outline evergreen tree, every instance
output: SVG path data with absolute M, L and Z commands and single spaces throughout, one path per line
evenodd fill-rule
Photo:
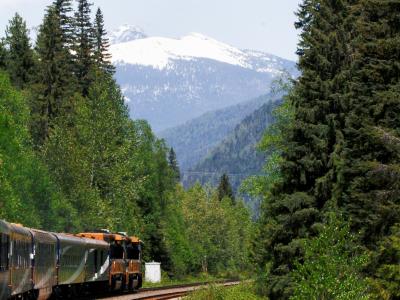
M 10 22 L 6 29 L 6 36 L 5 41 L 8 52 L 7 65 L 7 69 L 15 86 L 19 88 L 25 88 L 28 83 L 30 82 L 34 65 L 33 52 L 31 48 L 28 32 L 26 25 L 26 23 L 17 12 Z
M 6 51 L 4 39 L 1 39 L 0 42 L 0 67 L 1 69 L 5 69 L 7 64 L 7 51 Z
M 293 121 L 283 134 L 284 145 L 281 149 L 282 158 L 279 162 L 279 170 L 281 174 L 269 190 L 264 202 L 257 249 L 257 259 L 262 272 L 267 272 L 266 281 L 261 284 L 264 292 L 272 299 L 288 299 L 293 291 L 290 273 L 296 260 L 301 258 L 303 252 L 301 240 L 316 235 L 316 229 L 322 221 L 322 212 L 330 206 L 335 206 L 328 201 L 331 197 L 332 186 L 336 179 L 332 166 L 335 158 L 334 153 L 337 140 L 343 126 L 341 110 L 341 93 L 345 89 L 348 76 L 350 30 L 352 24 L 349 20 L 349 8 L 345 0 L 334 1 L 330 0 L 319 1 L 305 0 L 300 7 L 296 27 L 302 30 L 298 51 L 299 56 L 299 67 L 303 75 L 296 81 L 287 101 L 293 109 Z
M 112 79 L 98 70 L 94 70 L 91 76 L 94 80 L 87 97 L 83 97 L 77 94 L 72 97 L 70 113 L 60 116 L 57 120 L 44 147 L 45 157 L 50 170 L 71 205 L 78 214 L 77 222 L 70 227 L 76 226 L 81 230 L 92 230 L 96 228 L 109 228 L 115 230 L 123 227 L 128 231 L 137 233 L 140 221 L 126 224 L 126 219 L 138 217 L 139 210 L 137 205 L 143 179 L 136 166 L 139 165 L 136 132 L 129 121 L 122 94 Z
M 171 146 L 168 156 L 168 160 L 169 166 L 172 170 L 174 174 L 174 177 L 177 183 L 178 182 L 180 181 L 180 172 L 178 163 L 174 149 Z
M 392 237 L 395 241 L 396 235 L 388 238 L 393 227 L 400 222 L 400 73 L 397 65 L 400 60 L 397 42 L 400 38 L 400 22 L 399 17 L 400 7 L 398 1 L 363 0 L 355 5 L 354 13 L 357 18 L 355 30 L 357 37 L 350 45 L 354 50 L 350 71 L 350 88 L 343 101 L 348 109 L 345 120 L 346 124 L 340 149 L 337 170 L 339 180 L 334 188 L 339 192 L 338 202 L 352 222 L 352 229 L 360 233 L 362 244 L 370 250 L 380 252 L 379 261 L 371 263 L 367 271 L 386 289 L 387 299 L 395 299 L 398 295 L 398 286 L 393 288 L 400 273 L 393 260 L 396 256 L 394 246 L 390 253 L 380 248 Z
M 234 198 L 233 190 L 231 184 L 230 184 L 228 175 L 224 173 L 221 177 L 220 180 L 217 191 L 218 191 L 218 199 L 221 201 L 224 197 L 228 197 L 229 198 L 234 202 L 235 199 Z
M 73 36 L 73 19 L 71 15 L 72 11 L 73 11 L 72 6 L 72 0 L 54 0 L 53 4 L 55 11 L 59 18 L 60 26 L 62 37 L 62 41 L 65 47 L 69 49 L 71 49 Z
M 104 20 L 103 15 L 100 8 L 98 8 L 96 14 L 94 26 L 95 38 L 95 49 L 94 56 L 98 67 L 107 73 L 111 75 L 114 73 L 115 69 L 111 62 L 111 55 L 109 52 L 109 45 L 110 47 L 109 41 L 107 37 L 107 33 L 104 27 Z
M 344 131 L 344 142 L 342 148 L 339 172 L 342 179 L 336 187 L 342 192 L 339 203 L 352 218 L 354 229 L 362 233 L 363 242 L 369 247 L 373 247 L 382 236 L 388 234 L 392 226 L 400 221 L 399 185 L 400 179 L 400 76 L 399 68 L 395 65 L 400 61 L 400 54 L 394 42 L 400 38 L 399 4 L 395 1 L 380 1 L 366 0 L 360 2 L 356 7 L 357 21 L 356 26 L 357 37 L 352 44 L 355 53 L 352 60 L 350 90 L 345 99 L 349 112 L 346 117 L 346 127 Z
M 78 0 L 78 5 L 76 13 L 75 11 L 74 24 L 74 42 L 73 49 L 75 53 L 74 61 L 75 69 L 75 73 L 81 91 L 84 96 L 87 96 L 91 82 L 90 71 L 94 63 L 94 51 L 95 47 L 94 32 L 90 17 L 92 4 L 87 1 L 89 0 Z
M 38 58 L 38 62 L 36 70 L 35 83 L 32 87 L 31 104 L 31 110 L 32 118 L 31 131 L 35 145 L 42 145 L 47 138 L 54 119 L 62 114 L 67 110 L 69 105 L 68 98 L 73 94 L 74 80 L 70 65 L 70 54 L 64 40 L 63 33 L 58 13 L 54 7 L 50 6 L 47 11 L 42 25 L 40 27 L 37 40 L 36 51 Z

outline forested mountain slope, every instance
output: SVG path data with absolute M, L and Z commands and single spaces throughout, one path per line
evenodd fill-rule
M 258 151 L 257 146 L 265 130 L 274 120 L 272 113 L 274 109 L 282 101 L 278 100 L 265 103 L 259 108 L 246 117 L 235 127 L 234 131 L 221 142 L 201 161 L 190 170 L 183 173 L 183 182 L 187 187 L 198 181 L 202 183 L 210 183 L 215 186 L 224 172 L 228 175 L 233 187 L 236 192 L 242 180 L 251 175 L 260 173 L 265 160 L 265 154 Z
M 237 125 L 246 117 L 266 103 L 270 101 L 274 101 L 279 97 L 268 94 L 248 101 L 244 103 L 232 106 L 222 109 L 206 113 L 203 115 L 182 125 L 166 130 L 158 134 L 159 137 L 164 138 L 169 146 L 173 147 L 177 155 L 180 168 L 183 171 L 187 171 L 205 158 L 207 154 L 225 138 L 232 133 Z

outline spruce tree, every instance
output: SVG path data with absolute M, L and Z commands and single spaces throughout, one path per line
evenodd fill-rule
M 73 49 L 75 53 L 74 58 L 75 72 L 81 93 L 87 97 L 91 81 L 90 76 L 90 71 L 94 63 L 94 50 L 95 46 L 94 35 L 94 31 L 90 17 L 92 4 L 85 0 L 78 0 L 78 6 L 74 16 L 74 42 Z
M 73 33 L 73 19 L 71 15 L 72 11 L 73 11 L 72 6 L 72 0 L 54 0 L 53 4 L 55 11 L 59 18 L 60 26 L 62 34 L 62 41 L 67 48 L 70 49 L 72 45 Z
M 180 172 L 178 163 L 174 149 L 171 146 L 168 156 L 168 160 L 169 166 L 172 170 L 174 175 L 173 175 L 177 183 L 178 182 L 180 181 Z
M 400 5 L 397 1 L 362 0 L 355 6 L 354 13 L 357 18 L 356 29 L 357 37 L 350 46 L 354 48 L 350 73 L 350 89 L 345 98 L 349 112 L 346 116 L 346 127 L 343 132 L 344 140 L 339 162 L 338 175 L 341 179 L 336 185 L 336 189 L 342 192 L 337 201 L 352 221 L 353 230 L 360 232 L 363 244 L 371 249 L 375 249 L 378 241 L 384 236 L 388 235 L 392 226 L 400 221 L 400 114 L 400 73 L 398 65 L 400 58 L 398 42 L 400 38 L 400 21 L 399 17 Z
M 7 61 L 6 62 L 7 56 L 7 52 L 5 47 L 5 43 L 3 39 L 1 39 L 0 42 L 0 68 L 5 70 Z
M 33 52 L 31 48 L 28 32 L 26 25 L 26 23 L 17 12 L 14 17 L 10 21 L 6 29 L 6 34 L 5 43 L 8 50 L 7 69 L 14 85 L 19 88 L 25 88 L 28 83 L 30 82 L 34 65 Z
M 296 27 L 302 30 L 298 49 L 300 70 L 302 74 L 296 82 L 288 100 L 295 111 L 293 123 L 284 134 L 285 145 L 282 155 L 283 161 L 280 165 L 281 178 L 272 188 L 263 206 L 260 234 L 257 240 L 257 258 L 260 268 L 268 274 L 261 286 L 270 299 L 288 299 L 293 291 L 290 273 L 295 263 L 303 254 L 301 240 L 315 235 L 325 209 L 334 205 L 328 200 L 332 198 L 332 186 L 336 179 L 333 166 L 336 141 L 341 134 L 341 91 L 346 88 L 349 51 L 348 43 L 350 39 L 349 9 L 346 0 L 327 0 L 321 1 L 305 0 L 300 7 Z
M 34 85 L 32 86 L 31 105 L 32 116 L 31 121 L 31 130 L 34 141 L 37 146 L 42 145 L 47 138 L 53 121 L 59 116 L 68 110 L 68 97 L 73 94 L 74 82 L 72 71 L 70 67 L 70 54 L 65 43 L 58 13 L 54 6 L 50 6 L 47 11 L 42 25 L 40 26 L 36 48 L 36 52 L 39 59 L 37 65 Z
M 115 69 L 111 62 L 111 54 L 109 53 L 109 49 L 110 45 L 107 37 L 107 33 L 104 27 L 104 20 L 103 15 L 100 8 L 98 8 L 96 14 L 94 26 L 95 38 L 95 49 L 94 56 L 98 67 L 107 73 L 111 75 L 114 73 Z
M 218 194 L 218 199 L 221 201 L 224 197 L 228 197 L 229 198 L 234 202 L 234 195 L 232 187 L 229 181 L 229 179 L 228 175 L 224 173 L 221 177 L 220 180 L 217 190 Z

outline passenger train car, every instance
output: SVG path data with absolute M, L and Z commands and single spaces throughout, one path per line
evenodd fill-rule
M 141 261 L 141 241 L 135 237 L 130 237 L 122 233 L 111 233 L 106 231 L 90 233 L 70 234 L 48 232 L 27 228 L 17 224 L 11 224 L 0 220 L 0 300 L 19 299 L 32 299 L 67 298 L 74 299 L 79 296 L 98 291 L 131 290 L 139 289 L 142 284 Z

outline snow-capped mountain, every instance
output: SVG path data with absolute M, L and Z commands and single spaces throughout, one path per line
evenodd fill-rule
M 145 38 L 147 37 L 143 30 L 139 27 L 125 24 L 121 26 L 116 30 L 110 33 L 109 38 L 111 44 L 117 44 Z
M 181 124 L 206 112 L 236 104 L 267 93 L 273 80 L 282 75 L 285 70 L 296 77 L 295 63 L 272 55 L 257 51 L 239 49 L 198 33 L 192 33 L 178 39 L 159 37 L 147 37 L 143 32 L 135 27 L 125 25 L 111 34 L 112 45 L 110 49 L 116 69 L 116 78 L 123 90 L 133 118 L 140 118 L 147 119 L 155 130 L 158 131 Z

